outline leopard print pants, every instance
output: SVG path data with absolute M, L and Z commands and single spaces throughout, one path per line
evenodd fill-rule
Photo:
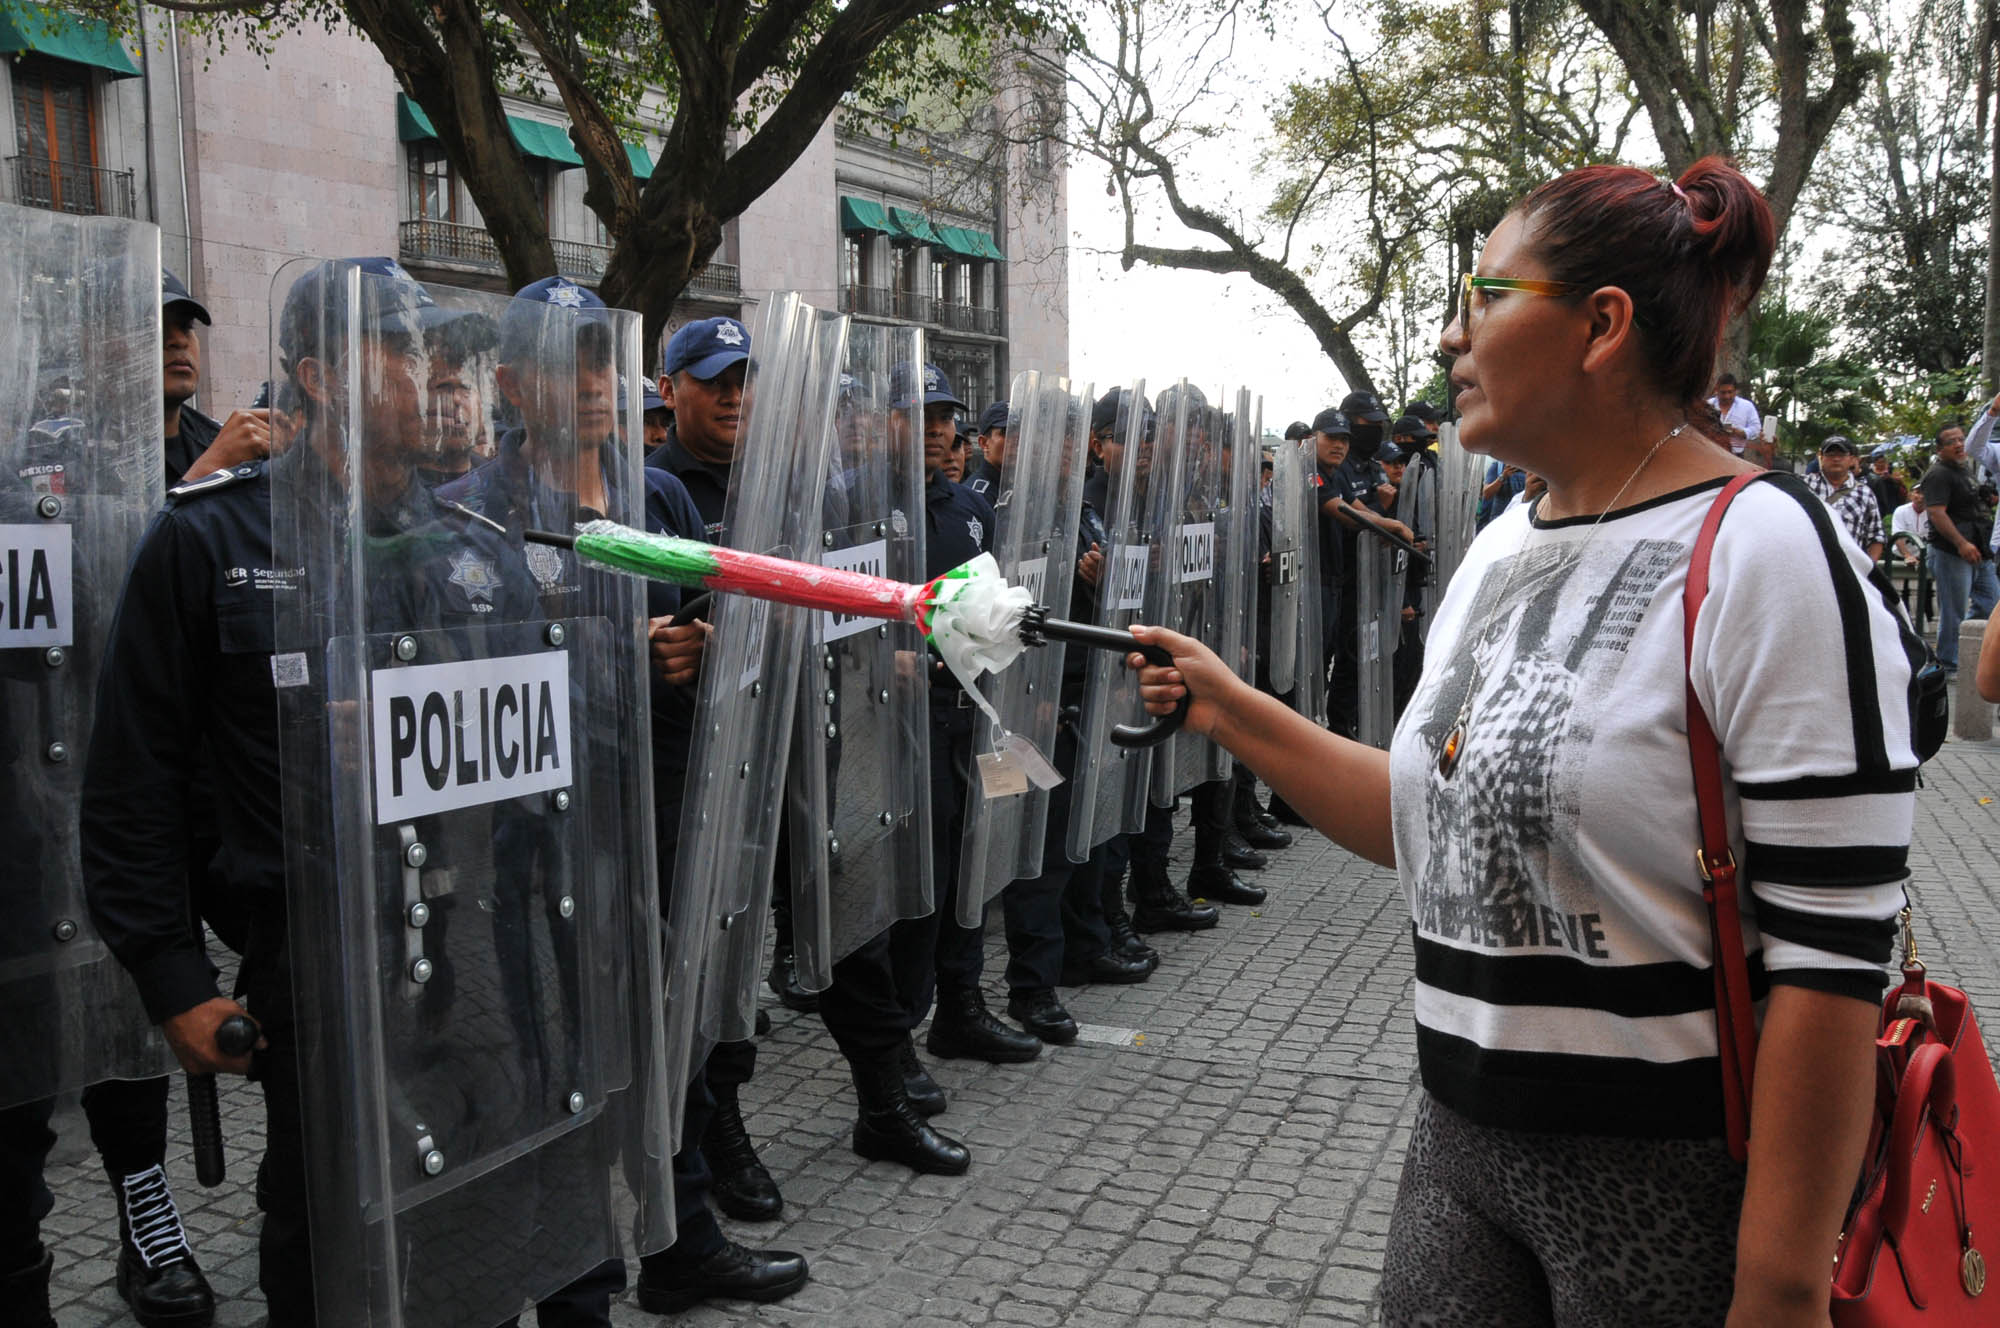
M 1528 1133 L 1482 1127 L 1425 1096 L 1421 1100 L 1389 1233 L 1381 1285 L 1383 1325 L 1396 1328 L 1718 1328 L 1725 1320 L 1732 1292 L 1737 1222 L 1745 1175 L 1720 1140 L 1657 1140 Z

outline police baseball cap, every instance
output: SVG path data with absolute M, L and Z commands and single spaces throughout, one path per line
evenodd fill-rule
M 1433 426 L 1443 420 L 1443 412 L 1439 407 L 1423 399 L 1417 399 L 1406 404 L 1401 412 L 1403 416 L 1413 417 Z
M 935 364 L 927 364 L 922 367 L 922 390 L 921 403 L 917 398 L 917 383 L 913 365 L 906 362 L 895 365 L 891 375 L 891 395 L 893 409 L 906 409 L 919 404 L 926 407 L 937 404 L 949 404 L 960 410 L 970 409 L 955 394 L 949 380 Z
M 421 340 L 424 310 L 435 307 L 435 301 L 421 285 L 393 259 L 382 257 L 328 259 L 312 266 L 293 283 L 280 314 L 279 349 L 287 370 L 303 359 L 324 357 L 328 343 L 345 337 L 355 321 L 361 333 L 379 339 Z M 353 308 L 349 273 L 359 271 L 359 307 Z
M 1348 394 L 1343 400 L 1339 408 L 1350 420 L 1383 425 L 1389 423 L 1389 418 L 1375 394 L 1365 391 L 1356 391 Z
M 1313 429 L 1311 425 L 1303 421 L 1295 421 L 1284 430 L 1284 438 L 1288 441 L 1301 441 L 1311 436 Z
M 640 381 L 642 386 L 642 410 L 649 412 L 656 409 L 666 409 L 666 404 L 658 391 L 654 380 L 643 376 Z
M 1426 421 L 1419 417 L 1407 414 L 1394 421 L 1388 430 L 1392 437 L 1407 436 L 1426 440 L 1435 436 L 1435 432 Z
M 1832 453 L 1852 456 L 1856 454 L 1856 449 L 1848 438 L 1836 434 L 1828 437 L 1821 443 L 1820 450 L 1822 454 Z
M 184 306 L 184 312 L 206 325 L 212 325 L 212 319 L 206 308 L 193 298 L 185 284 L 172 272 L 162 268 L 162 312 L 177 305 Z
M 723 316 L 694 321 L 680 328 L 669 340 L 664 356 L 663 375 L 669 377 L 684 371 L 703 382 L 714 379 L 731 366 L 748 360 L 751 346 L 749 333 L 742 323 L 735 319 Z
M 1341 409 L 1329 408 L 1318 413 L 1311 424 L 1313 433 L 1342 437 L 1350 437 L 1352 432 L 1347 416 Z
M 500 324 L 500 358 L 504 361 L 513 361 L 534 353 L 551 325 L 551 318 L 555 310 L 571 310 L 577 313 L 567 326 L 572 329 L 578 324 L 598 324 L 608 327 L 607 306 L 596 292 L 565 277 L 555 276 L 532 283 L 517 291 L 502 316 Z
M 1094 403 L 1091 418 L 1091 429 L 1093 433 L 1117 427 L 1120 434 L 1124 432 L 1123 426 L 1128 418 L 1128 398 L 1131 394 L 1129 388 L 1117 387 L 1108 391 Z M 1149 423 L 1153 414 L 1151 407 L 1142 396 L 1137 400 Z
M 1012 416 L 1007 401 L 994 401 L 984 410 L 979 419 L 978 432 L 982 434 L 998 429 L 1005 430 Z

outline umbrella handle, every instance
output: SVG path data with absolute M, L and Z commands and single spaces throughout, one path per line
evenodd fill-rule
M 670 624 L 674 626 L 687 626 L 699 621 L 709 608 L 713 597 L 713 592 L 702 592 L 683 601 L 679 610 L 671 617 Z
M 1127 631 L 1047 617 L 1044 607 L 1037 606 L 1030 610 L 1021 628 L 1022 639 L 1031 645 L 1042 645 L 1047 639 L 1125 654 L 1138 652 L 1155 667 L 1172 667 L 1171 653 L 1155 644 L 1137 642 Z M 1155 717 L 1146 725 L 1114 725 L 1109 736 L 1115 745 L 1131 748 L 1151 747 L 1164 741 L 1182 728 L 1192 697 L 1184 693 L 1172 713 Z

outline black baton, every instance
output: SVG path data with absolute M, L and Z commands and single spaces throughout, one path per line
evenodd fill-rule
M 217 1088 L 213 1074 L 188 1073 L 186 1077 L 197 1180 L 205 1188 L 215 1188 L 225 1180 L 226 1165 L 220 1125 Z M 253 1050 L 259 1036 L 258 1026 L 244 1014 L 228 1016 L 217 1029 L 215 1041 L 218 1050 L 230 1057 L 246 1055 Z

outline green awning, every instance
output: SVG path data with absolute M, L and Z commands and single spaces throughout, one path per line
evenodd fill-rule
M 934 229 L 940 247 L 963 258 L 991 261 L 1004 261 L 1004 256 L 988 233 L 970 228 L 938 225 Z
M 967 234 L 982 251 L 984 257 L 992 261 L 1006 261 L 1004 253 L 989 233 L 975 230 L 967 230 Z
M 843 195 L 839 200 L 841 230 L 846 234 L 863 233 L 891 234 L 892 230 L 888 216 L 882 204 L 869 200 Z
M 523 155 L 551 162 L 559 167 L 581 167 L 582 161 L 564 126 L 510 115 L 507 118 L 510 134 Z
M 922 213 L 902 208 L 891 207 L 887 209 L 889 224 L 889 234 L 894 238 L 935 245 L 941 242 Z
M 563 126 L 517 116 L 509 115 L 507 119 L 510 135 L 518 148 L 524 155 L 553 163 L 561 167 L 581 167 L 582 161 Z M 407 95 L 399 93 L 397 105 L 399 138 L 405 142 L 435 139 L 437 134 L 433 123 L 421 106 Z M 641 152 L 633 158 L 636 171 Z M 644 175 L 649 176 L 651 172 L 649 163 Z M 628 156 L 634 150 L 628 145 Z
M 10 0 L 0 0 L 0 54 L 30 52 L 101 69 L 114 78 L 141 77 L 141 73 L 107 23 L 36 5 Z
M 633 175 L 636 179 L 643 180 L 651 179 L 654 169 L 654 160 L 649 150 L 641 144 L 626 143 L 625 146 Z

